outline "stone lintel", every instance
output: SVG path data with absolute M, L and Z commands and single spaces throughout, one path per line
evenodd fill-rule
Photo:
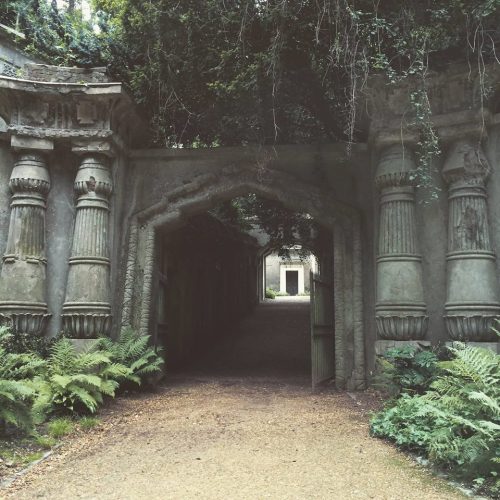
M 484 108 L 481 110 L 469 110 L 452 112 L 438 115 L 432 115 L 431 120 L 432 124 L 436 131 L 441 142 L 447 143 L 466 138 L 478 140 L 487 138 L 487 128 L 496 122 L 500 123 L 500 113 L 495 121 L 494 116 L 488 109 Z M 371 134 L 370 142 L 374 147 L 376 151 L 399 143 L 411 147 L 416 145 L 419 141 L 419 131 L 416 126 L 411 124 L 410 120 L 405 120 L 401 117 L 390 120 L 385 123 L 374 124 Z
M 400 123 L 399 129 L 384 128 L 373 133 L 369 141 L 375 151 L 380 152 L 380 151 L 395 145 L 403 145 L 410 148 L 414 148 L 416 146 L 420 139 L 418 131 L 405 126 Z
M 41 138 L 13 135 L 11 138 L 11 145 L 13 149 L 18 151 L 23 150 L 35 150 L 45 152 L 49 152 L 54 150 L 54 144 L 52 140 Z
M 88 140 L 83 139 L 79 140 L 72 140 L 72 152 L 78 155 L 83 156 L 81 155 L 96 153 L 104 155 L 111 158 L 115 156 L 116 152 L 116 147 L 111 140 Z
M 423 346 L 429 347 L 432 343 L 430 341 L 420 340 L 407 340 L 403 341 L 393 340 L 377 340 L 375 343 L 375 351 L 376 355 L 383 355 L 387 350 L 395 348 L 400 348 L 408 346 L 418 347 Z

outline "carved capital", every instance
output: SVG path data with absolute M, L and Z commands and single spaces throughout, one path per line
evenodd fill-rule
M 483 187 L 491 171 L 490 166 L 480 144 L 477 140 L 469 139 L 460 139 L 452 145 L 447 155 L 442 172 L 444 180 L 453 188 L 467 187 L 474 186 Z
M 416 182 L 416 165 L 412 151 L 401 144 L 394 144 L 383 151 L 379 161 L 375 178 L 375 184 L 380 191 L 386 188 L 413 187 Z
M 75 193 L 81 198 L 90 198 L 95 197 L 107 199 L 111 196 L 113 188 L 110 170 L 108 166 L 106 157 L 98 154 L 89 154 L 84 157 L 80 165 L 74 184 Z
M 22 152 L 19 155 L 11 174 L 9 185 L 11 191 L 14 195 L 36 193 L 40 194 L 45 199 L 50 189 L 50 177 L 44 157 L 40 154 Z

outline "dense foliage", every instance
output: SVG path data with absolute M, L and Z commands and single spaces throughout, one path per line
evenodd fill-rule
M 425 162 L 436 152 L 435 138 L 426 124 L 428 109 L 425 80 L 428 70 L 453 62 L 467 62 L 483 71 L 485 62 L 496 60 L 495 48 L 500 39 L 500 0 L 390 0 L 382 2 L 370 0 L 230 0 L 88 0 L 93 14 L 86 20 L 78 6 L 81 2 L 70 1 L 68 9 L 58 8 L 56 0 L 7 0 L 0 4 L 0 21 L 24 32 L 28 50 L 58 64 L 107 65 L 115 77 L 127 82 L 151 123 L 154 140 L 159 145 L 222 145 L 252 143 L 307 143 L 325 140 L 355 140 L 363 138 L 363 124 L 356 117 L 359 92 L 370 74 L 382 72 L 392 81 L 413 76 L 418 84 L 411 98 L 421 124 Z
M 459 345 L 451 349 L 452 360 L 439 362 L 442 372 L 438 374 L 425 393 L 412 395 L 405 393 L 393 404 L 375 416 L 372 421 L 372 431 L 374 435 L 390 439 L 403 448 L 422 454 L 460 478 L 467 480 L 496 496 L 500 496 L 500 356 L 489 350 L 470 346 Z
M 96 342 L 88 351 L 78 352 L 68 339 L 62 338 L 50 344 L 48 357 L 44 358 L 34 351 L 21 353 L 14 351 L 17 345 L 8 329 L 3 326 L 0 330 L 0 427 L 10 424 L 28 431 L 34 423 L 40 423 L 53 414 L 64 413 L 94 413 L 103 402 L 104 396 L 113 396 L 118 388 L 126 381 L 133 381 L 136 386 L 153 374 L 159 373 L 164 360 L 149 345 L 149 336 L 141 336 L 130 330 L 124 331 L 116 342 L 109 339 Z
M 401 348 L 395 348 L 387 350 L 377 361 L 379 366 L 378 374 L 375 380 L 375 385 L 391 395 L 395 396 L 401 394 L 402 392 L 412 394 L 423 394 L 429 387 L 439 372 L 438 364 L 438 357 L 437 353 L 428 348 L 409 345 Z

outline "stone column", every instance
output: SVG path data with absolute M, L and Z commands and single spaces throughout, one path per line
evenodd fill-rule
M 75 223 L 71 256 L 69 260 L 69 270 L 65 302 L 63 306 L 63 329 L 69 337 L 80 339 L 94 338 L 102 334 L 109 334 L 111 325 L 110 284 L 109 225 L 110 198 L 112 191 L 112 180 L 106 157 L 98 153 L 90 153 L 83 156 L 74 184 L 75 193 L 77 197 Z
M 428 324 L 423 291 L 421 258 L 418 253 L 415 214 L 414 180 L 416 167 L 411 151 L 399 144 L 388 147 L 382 154 L 378 166 L 375 182 L 380 192 L 380 216 L 377 263 L 377 284 L 376 315 L 377 331 L 380 339 L 398 341 L 419 340 L 425 337 Z
M 49 317 L 46 299 L 45 223 L 46 201 L 50 186 L 50 176 L 42 150 L 20 150 L 11 175 L 9 185 L 12 194 L 10 223 L 7 244 L 0 276 L 0 313 L 16 334 L 42 335 Z M 52 150 L 52 144 L 48 141 L 38 140 L 39 145 Z M 19 141 L 13 137 L 13 146 Z M 28 138 L 20 141 L 28 144 Z
M 448 186 L 449 202 L 448 237 L 447 272 L 447 301 L 445 305 L 445 320 L 450 339 L 464 341 L 496 341 L 496 336 L 491 330 L 495 320 L 500 314 L 500 307 L 497 272 L 494 253 L 490 242 L 486 191 L 485 184 L 490 172 L 490 167 L 478 141 L 473 139 L 461 139 L 452 145 L 446 159 L 442 174 Z

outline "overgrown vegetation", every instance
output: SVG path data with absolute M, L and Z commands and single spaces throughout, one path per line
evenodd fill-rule
M 438 371 L 429 373 L 429 362 L 424 363 L 425 374 L 422 378 L 431 384 L 422 386 L 420 375 L 416 377 L 414 368 L 397 369 L 397 377 L 390 376 L 400 387 L 400 397 L 372 419 L 371 428 L 374 435 L 392 440 L 400 447 L 423 455 L 456 477 L 471 483 L 480 490 L 500 498 L 500 356 L 487 349 L 458 344 L 450 349 L 451 360 L 437 362 Z M 391 356 L 399 360 L 408 360 L 408 352 L 393 352 Z M 421 353 L 410 355 L 412 364 Z M 409 378 L 403 373 L 409 369 Z M 389 372 L 394 374 L 394 369 L 389 367 Z M 409 386 L 419 389 L 409 391 Z
M 8 328 L 2 326 L 0 333 L 0 429 L 4 429 L 7 424 L 27 431 L 32 430 L 34 423 L 40 424 L 53 415 L 70 415 L 94 413 L 103 402 L 105 396 L 113 397 L 120 385 L 132 381 L 136 387 L 153 374 L 160 372 L 163 362 L 159 352 L 155 351 L 149 344 L 149 337 L 140 336 L 131 330 L 125 330 L 116 341 L 109 339 L 98 340 L 88 351 L 78 353 L 69 339 L 61 338 L 53 343 L 46 358 L 35 352 L 11 352 L 18 346 Z
M 127 83 L 150 122 L 155 144 L 173 146 L 205 146 L 243 144 L 313 143 L 320 141 L 342 140 L 348 143 L 363 139 L 366 130 L 358 116 L 358 99 L 369 75 L 381 73 L 392 83 L 411 78 L 413 83 L 408 100 L 421 134 L 420 146 L 421 174 L 425 181 L 432 158 L 440 151 L 429 120 L 430 112 L 426 82 L 429 71 L 451 63 L 468 64 L 479 71 L 483 98 L 488 94 L 486 63 L 497 61 L 496 48 L 500 38 L 500 0 L 389 0 L 384 2 L 369 0 L 236 0 L 159 0 L 152 2 L 137 0 L 88 0 L 90 17 L 82 15 L 81 1 L 69 1 L 65 9 L 52 0 L 7 0 L 0 4 L 0 22 L 17 29 L 26 35 L 26 49 L 56 64 L 107 65 L 114 77 Z
M 379 369 L 374 381 L 374 385 L 380 388 L 385 392 L 392 396 L 397 396 L 402 393 L 415 394 L 423 394 L 428 388 L 437 375 L 439 370 L 438 365 L 438 357 L 437 353 L 430 349 L 423 346 L 419 347 L 409 345 L 401 348 L 394 348 L 387 351 L 377 360 Z

